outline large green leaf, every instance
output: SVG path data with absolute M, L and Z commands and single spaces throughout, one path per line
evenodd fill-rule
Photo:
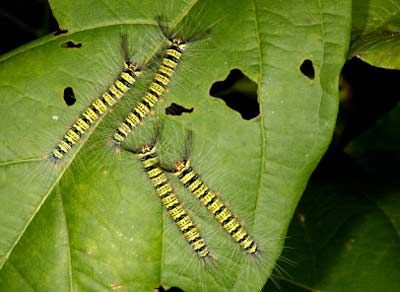
M 287 227 L 308 179 L 330 141 L 337 111 L 337 83 L 348 45 L 351 8 L 350 1 L 252 1 L 177 1 L 167 4 L 138 1 L 88 1 L 78 4 L 72 1 L 50 1 L 53 11 L 61 27 L 70 32 L 59 36 L 47 36 L 1 57 L 0 81 L 2 101 L 0 225 L 0 286 L 2 290 L 21 291 L 107 290 L 148 291 L 160 285 L 180 287 L 186 291 L 258 291 L 267 279 L 282 248 Z M 241 219 L 260 246 L 260 255 L 254 258 L 244 255 L 201 207 L 171 178 L 178 194 L 190 210 L 212 252 L 216 257 L 214 264 L 203 266 L 163 210 L 137 159 L 129 152 L 115 153 L 109 143 L 113 131 L 135 101 L 143 92 L 148 79 L 144 78 L 116 109 L 57 167 L 42 159 L 51 149 L 80 112 L 112 82 L 120 69 L 120 32 L 127 32 L 137 60 L 150 60 L 165 43 L 153 17 L 162 12 L 173 26 L 184 22 L 201 31 L 214 24 L 208 38 L 189 45 L 162 104 L 157 111 L 165 127 L 162 140 L 168 140 L 170 134 L 179 137 L 160 150 L 173 155 L 183 143 L 183 127 L 194 131 L 193 164 L 212 188 L 221 191 L 221 196 Z M 244 120 L 221 101 L 210 97 L 208 92 L 213 82 L 224 79 L 232 68 L 238 68 L 257 84 L 260 107 L 260 117 L 250 121 Z M 180 116 L 166 116 L 164 108 L 172 102 L 194 109 L 193 113 Z M 71 86 L 77 94 L 77 104 L 67 108 L 61 96 L 66 86 Z M 305 59 L 311 59 L 316 78 L 310 79 L 302 74 L 299 68 Z M 150 127 L 135 134 L 138 138 L 150 136 Z M 83 44 L 80 48 L 67 48 L 66 41 Z
M 390 69 L 400 69 L 400 56 L 399 52 L 400 40 L 400 2 L 396 0 L 371 0 L 367 1 L 361 0 L 355 0 L 353 3 L 352 31 L 353 29 L 352 38 L 351 55 L 356 56 L 373 65 Z

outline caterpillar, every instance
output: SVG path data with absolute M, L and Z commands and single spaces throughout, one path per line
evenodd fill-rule
M 176 68 L 180 61 L 182 54 L 185 50 L 186 44 L 181 38 L 177 37 L 170 40 L 171 44 L 166 50 L 161 63 L 147 91 L 140 102 L 134 107 L 117 129 L 113 136 L 113 142 L 118 145 L 122 143 L 127 137 L 127 136 L 150 112 L 152 108 L 156 105 L 166 89 Z
M 57 162 L 61 160 L 72 148 L 77 143 L 81 140 L 82 136 L 104 113 L 115 105 L 127 92 L 133 85 L 137 79 L 142 73 L 141 69 L 139 65 L 130 61 L 126 57 L 123 69 L 119 76 L 110 87 L 90 104 L 80 115 L 64 136 L 51 152 L 50 157 Z M 126 45 L 125 40 L 127 39 L 123 38 L 123 45 Z
M 201 236 L 197 228 L 181 204 L 174 192 L 164 172 L 159 165 L 159 160 L 155 146 L 147 145 L 143 145 L 139 151 L 138 156 L 141 161 L 151 183 L 154 187 L 157 194 L 161 200 L 168 213 L 172 218 L 177 226 L 193 249 L 200 258 L 206 258 L 209 254 L 209 250 L 204 240 Z
M 199 175 L 195 172 L 191 166 L 191 160 L 177 160 L 175 163 L 175 170 L 174 174 L 178 177 L 180 181 L 208 210 L 213 216 L 222 226 L 235 241 L 239 243 L 242 249 L 250 254 L 255 254 L 257 251 L 257 245 L 249 234 L 239 222 L 239 221 L 216 194 L 212 191 L 209 188 L 201 179 Z

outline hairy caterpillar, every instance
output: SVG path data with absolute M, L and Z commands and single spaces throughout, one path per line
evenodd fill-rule
M 206 258 L 209 254 L 209 250 L 204 240 L 200 235 L 198 230 L 176 196 L 164 172 L 159 165 L 159 161 L 155 146 L 147 145 L 143 145 L 137 154 L 146 172 L 151 183 L 154 187 L 157 194 L 160 198 L 169 215 L 170 215 L 179 229 L 183 234 L 185 238 L 200 258 Z
M 51 152 L 50 156 L 52 160 L 59 161 L 70 151 L 74 145 L 80 141 L 82 137 L 88 130 L 100 117 L 117 103 L 127 92 L 133 85 L 137 79 L 142 73 L 141 68 L 136 63 L 132 62 L 125 56 L 124 68 L 112 85 L 103 93 L 90 104 L 77 119 L 71 127 L 60 141 Z M 123 47 L 127 46 L 125 36 L 123 36 L 122 41 Z
M 166 89 L 176 68 L 180 61 L 183 51 L 185 50 L 186 44 L 181 38 L 173 38 L 170 45 L 165 52 L 160 66 L 158 69 L 156 74 L 146 93 L 124 120 L 117 129 L 113 136 L 113 140 L 115 144 L 121 144 L 126 139 L 128 134 L 149 114 L 152 108 L 156 105 Z

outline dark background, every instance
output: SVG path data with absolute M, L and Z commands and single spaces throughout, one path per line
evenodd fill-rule
M 339 85 L 340 95 L 340 109 L 336 128 L 332 142 L 329 149 L 310 180 L 310 184 L 323 181 L 329 184 L 330 180 L 338 176 L 345 176 L 351 180 L 366 181 L 370 179 L 358 168 L 356 159 L 344 151 L 346 145 L 362 133 L 373 127 L 380 118 L 398 104 L 400 95 L 399 85 L 400 81 L 400 71 L 378 68 L 365 63 L 359 59 L 353 58 L 344 65 Z M 47 0 L 14 0 L 12 1 L 0 1 L 0 23 L 2 40 L 0 44 L 0 54 L 3 54 L 44 35 L 58 31 L 58 24 L 52 15 Z M 216 81 L 210 88 L 210 95 L 224 100 L 228 107 L 239 112 L 245 120 L 249 120 L 257 117 L 259 113 L 259 106 L 257 100 L 257 85 L 248 79 L 240 70 L 235 69 L 228 73 L 225 81 Z M 312 63 L 306 60 L 299 70 L 310 79 L 316 78 Z M 178 107 L 171 109 L 171 114 L 180 114 L 186 110 Z M 177 289 L 171 289 L 167 291 L 180 291 Z M 161 287 L 159 291 L 165 291 Z M 384 159 L 394 159 L 390 157 Z

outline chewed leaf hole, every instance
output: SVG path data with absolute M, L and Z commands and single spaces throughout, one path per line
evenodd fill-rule
M 168 115 L 180 116 L 181 115 L 184 113 L 192 113 L 194 110 L 194 108 L 189 108 L 189 109 L 182 106 L 178 104 L 174 103 L 173 103 L 165 109 L 165 113 Z
M 172 287 L 166 290 L 163 286 L 160 285 L 157 289 L 159 292 L 185 292 L 181 289 L 176 287 Z
M 74 92 L 72 88 L 70 87 L 66 87 L 64 90 L 64 100 L 66 104 L 66 105 L 71 106 L 76 102 L 76 100 Z
M 307 59 L 305 60 L 304 60 L 300 67 L 300 71 L 307 77 L 312 80 L 315 78 L 315 72 L 313 64 L 311 60 Z
M 82 43 L 76 42 L 74 42 L 70 40 L 71 41 L 67 41 L 61 44 L 61 47 L 64 48 L 80 48 L 82 47 Z
M 240 113 L 243 119 L 249 120 L 259 115 L 260 111 L 257 96 L 257 84 L 251 80 L 246 76 L 238 69 L 234 69 L 230 71 L 227 77 L 224 81 L 218 81 L 213 84 L 210 89 L 210 95 L 217 98 L 221 98 L 225 102 L 227 106 L 236 111 Z

